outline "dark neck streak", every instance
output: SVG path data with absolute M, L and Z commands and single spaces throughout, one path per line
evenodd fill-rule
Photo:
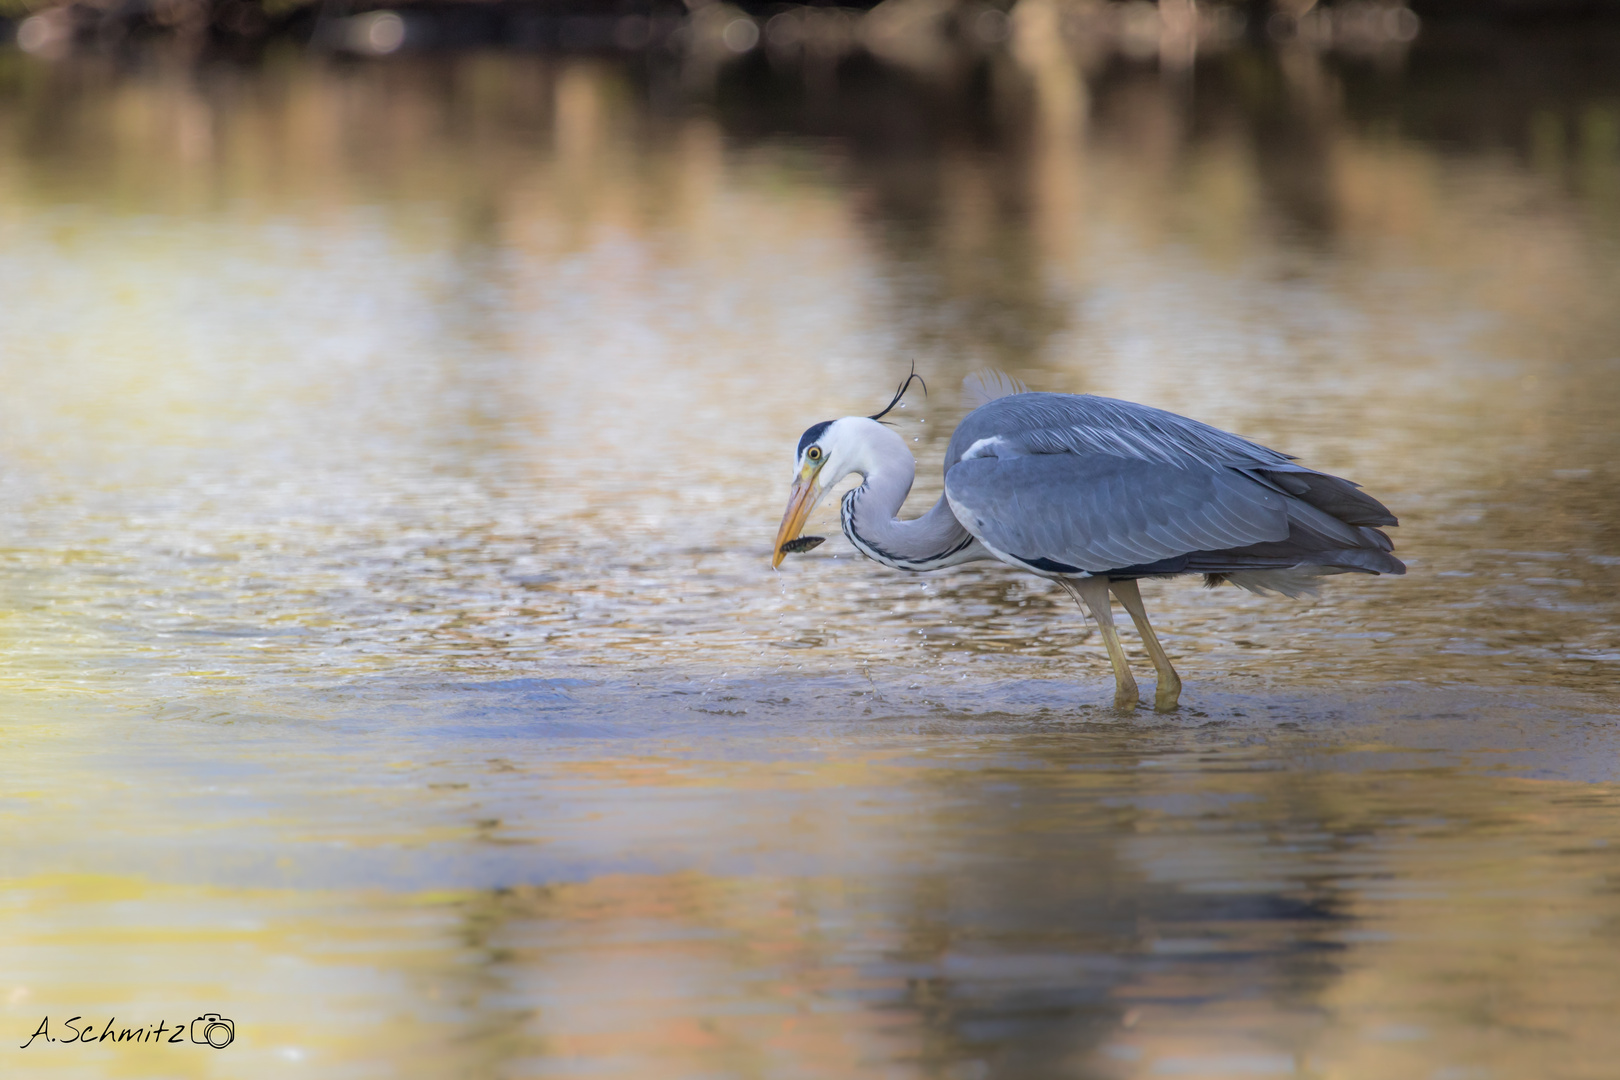
M 909 491 L 909 477 L 899 492 L 888 490 L 899 485 L 882 483 L 877 477 L 869 477 L 860 486 L 844 495 L 841 515 L 844 532 L 857 549 L 874 560 L 893 568 L 915 572 L 931 570 L 980 557 L 972 549 L 975 539 L 959 523 L 942 497 L 926 515 L 910 521 L 897 520 L 896 514 Z

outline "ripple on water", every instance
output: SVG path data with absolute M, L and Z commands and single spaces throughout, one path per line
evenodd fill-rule
M 0 90 L 0 504 L 0 787 L 6 1023 L 25 1036 L 41 1016 L 236 1017 L 233 1075 L 481 1075 L 1034 1077 L 1086 1075 L 1599 1076 L 1619 1055 L 1613 903 L 1619 588 L 1613 216 L 1602 210 L 1613 96 L 1528 102 L 1535 157 L 1424 141 L 1429 99 L 1370 129 L 1366 83 L 1330 56 L 1235 54 L 1189 83 L 1114 64 L 1080 78 L 1062 66 L 1003 79 L 1035 55 L 1019 47 L 965 140 L 932 82 L 925 111 L 874 62 L 816 86 L 813 140 L 754 125 L 787 82 L 749 106 L 653 108 L 611 64 L 508 54 L 331 65 L 313 56 L 177 79 L 167 65 L 20 67 Z M 813 421 L 875 408 L 914 358 L 931 391 L 895 417 L 922 461 L 915 499 L 932 502 L 962 375 L 993 362 L 1040 389 L 1105 392 L 1199 416 L 1361 481 L 1397 510 L 1405 579 L 1334 581 L 1310 603 L 1152 582 L 1147 600 L 1188 685 L 1178 714 L 1115 713 L 1106 658 L 1071 602 L 1046 582 L 987 565 L 918 579 L 853 559 L 830 504 L 809 525 L 831 539 L 771 574 L 767 562 L 797 433 Z M 1377 79 L 1378 95 L 1443 94 L 1444 75 L 1418 49 Z M 26 1050 L 28 1069 L 146 1069 L 148 1058 L 86 1045 L 80 1058 Z M 1580 191 L 1558 180 L 1579 131 Z M 1493 141 L 1523 118 L 1491 106 Z

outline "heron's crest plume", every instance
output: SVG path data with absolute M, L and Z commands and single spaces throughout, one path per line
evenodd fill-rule
M 927 394 L 926 382 L 916 373 L 914 363 L 912 369 L 906 380 L 900 384 L 891 401 L 882 411 L 869 417 L 871 419 L 882 422 L 882 418 L 895 408 L 900 402 L 913 380 L 922 384 L 925 395 Z
M 1019 380 L 1013 378 L 998 370 L 987 368 L 969 374 L 963 381 L 964 401 L 970 411 L 1000 398 L 1030 392 L 1029 387 Z

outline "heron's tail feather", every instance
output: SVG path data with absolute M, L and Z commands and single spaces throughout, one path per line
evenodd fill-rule
M 1399 521 L 1380 501 L 1367 494 L 1351 481 L 1298 466 L 1283 468 L 1259 469 L 1251 474 L 1349 525 L 1362 526 L 1395 526 Z
M 1291 565 L 1285 564 L 1281 559 L 1231 553 L 1199 553 L 1189 560 L 1188 570 L 1204 570 L 1206 587 L 1213 588 L 1227 583 L 1257 594 L 1276 593 L 1291 597 L 1314 595 L 1319 591 L 1322 577 L 1346 573 L 1366 573 L 1398 576 L 1406 574 L 1406 565 L 1385 550 L 1358 548 L 1332 551 L 1310 552 Z M 1220 569 L 1203 569 L 1218 564 Z
M 1275 593 L 1291 598 L 1314 597 L 1320 592 L 1322 577 L 1351 571 L 1335 567 L 1307 565 L 1265 570 L 1244 570 L 1205 574 L 1205 586 L 1212 589 L 1222 584 L 1230 584 L 1259 595 Z
M 971 410 L 1000 398 L 1030 392 L 1028 386 L 998 370 L 987 368 L 969 374 L 963 382 L 965 404 Z

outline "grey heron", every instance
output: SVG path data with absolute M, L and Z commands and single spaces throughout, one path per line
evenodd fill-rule
M 1033 392 L 998 372 L 970 375 L 965 385 L 974 408 L 953 432 L 944 459 L 945 494 L 925 515 L 905 521 L 897 516 L 912 487 L 917 465 L 903 438 L 880 421 L 901 401 L 915 373 L 904 382 L 879 414 L 819 422 L 805 431 L 798 444 L 790 498 L 776 538 L 771 566 L 815 540 L 799 537 L 806 519 L 826 492 L 852 473 L 863 478 L 841 501 L 842 530 L 858 551 L 887 567 L 920 573 L 978 560 L 995 560 L 1058 582 L 1097 623 L 1116 677 L 1116 707 L 1134 708 L 1139 694 L 1111 615 L 1110 592 L 1132 618 L 1157 673 L 1155 708 L 1167 712 L 1177 705 L 1182 684 L 1148 620 L 1137 583 L 1140 578 L 1203 574 L 1206 582 L 1294 596 L 1313 591 L 1320 576 L 1343 573 L 1405 574 L 1382 527 L 1398 524 L 1389 510 L 1350 481 L 1299 465 L 1294 458 L 1213 426 L 1156 408 L 1099 396 Z

